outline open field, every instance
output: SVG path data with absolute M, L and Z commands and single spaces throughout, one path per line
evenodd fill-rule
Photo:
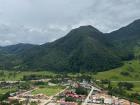
M 43 88 L 39 88 L 33 91 L 32 94 L 35 94 L 33 95 L 38 94 L 44 94 L 48 96 L 51 96 L 56 94 L 64 89 L 66 87 L 58 86 L 50 86 Z
M 116 81 L 140 81 L 140 61 L 136 60 L 132 60 L 132 61 L 125 62 L 124 65 L 124 66 L 114 69 L 108 71 L 100 72 L 93 76 L 98 80 L 105 79 Z
M 8 89 L 4 89 L 0 88 L 0 94 L 6 94 L 4 93 L 16 91 L 16 89 L 14 88 Z
M 52 76 L 57 75 L 55 73 L 47 71 L 41 71 L 35 72 L 37 71 L 33 72 L 35 71 L 12 71 L 0 70 L 0 81 L 13 81 L 22 80 L 24 76 L 33 75 L 41 75 L 48 76 Z

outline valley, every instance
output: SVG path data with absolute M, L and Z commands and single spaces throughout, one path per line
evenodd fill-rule
M 0 0 L 0 105 L 140 105 L 140 0 Z
M 133 84 L 133 86 L 130 90 L 124 89 L 126 93 L 130 95 L 133 94 L 140 93 L 140 84 L 139 77 L 136 75 L 139 75 L 139 67 L 140 69 L 139 60 L 134 59 L 136 60 L 126 61 L 125 61 L 123 66 L 110 70 L 109 70 L 102 72 L 93 73 L 89 72 L 72 73 L 57 73 L 49 71 L 13 71 L 1 70 L 0 72 L 0 76 L 1 84 L 3 84 L 9 82 L 10 84 L 5 86 L 9 86 L 11 87 L 6 87 L 0 88 L 0 94 L 12 93 L 20 91 L 24 90 L 23 92 L 23 94 L 25 90 L 36 89 L 28 93 L 30 94 L 25 94 L 24 96 L 29 95 L 34 95 L 34 97 L 37 97 L 37 95 L 42 94 L 42 97 L 51 97 L 51 96 L 56 94 L 66 88 L 66 86 L 70 86 L 71 87 L 73 83 L 71 85 L 67 85 L 72 81 L 76 83 L 84 80 L 89 81 L 89 80 L 93 82 L 89 83 L 93 85 L 91 86 L 95 86 L 99 89 L 103 89 L 104 92 L 103 93 L 99 93 L 97 96 L 99 95 L 104 96 L 109 98 L 110 97 L 106 91 L 110 91 L 108 87 L 110 86 L 115 89 L 115 88 L 119 86 L 118 84 L 123 83 L 128 83 Z M 40 98 L 40 102 L 42 103 L 36 105 L 45 105 L 44 102 L 46 102 L 50 105 L 52 104 L 55 105 L 55 102 L 56 98 L 51 98 L 50 102 L 49 99 L 50 98 L 46 98 L 42 100 Z M 112 92 L 113 96 L 119 97 L 120 101 L 127 103 L 130 103 L 126 100 L 123 100 L 125 96 L 124 95 L 119 96 L 119 94 L 113 94 Z M 90 104 L 89 98 L 87 98 L 87 100 L 85 102 Z M 20 92 L 21 95 L 17 96 L 19 97 L 23 96 Z M 132 99 L 130 99 L 132 101 L 137 102 L 139 101 L 135 101 Z M 96 101 L 100 103 L 102 101 Z M 88 105 L 83 103 L 82 105 Z M 11 98 L 9 99 L 13 99 L 15 98 Z M 123 105 L 125 104 L 121 104 L 119 105 Z M 95 94 L 94 98 L 96 96 Z M 127 99 L 129 99 L 128 96 Z M 21 100 L 21 98 L 18 99 Z M 16 85 L 11 85 L 14 84 Z M 116 99 L 118 98 L 113 98 Z M 122 97 L 122 101 L 121 99 Z
M 67 34 L 63 37 L 52 42 L 46 43 L 39 45 L 35 45 L 23 43 L 1 47 L 0 48 L 0 104 L 5 105 L 53 105 L 57 104 L 64 105 L 94 105 L 98 104 L 117 105 L 136 105 L 140 104 L 140 28 L 140 19 L 138 19 L 129 24 L 128 25 L 117 30 L 109 33 L 104 33 L 100 31 L 91 25 L 83 26 L 73 29 Z

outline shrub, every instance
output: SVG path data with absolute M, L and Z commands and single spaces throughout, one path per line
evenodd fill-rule
M 75 98 L 71 97 L 67 97 L 66 96 L 65 101 L 71 102 L 75 102 L 77 100 Z
M 130 76 L 130 73 L 128 72 L 121 72 L 120 74 L 124 76 Z
M 88 94 L 88 90 L 86 88 L 82 87 L 78 87 L 78 89 L 77 87 L 75 92 L 80 95 L 87 95 Z
M 125 89 L 130 90 L 135 86 L 131 83 L 125 82 L 120 82 L 119 84 L 118 82 L 118 87 L 121 89 Z

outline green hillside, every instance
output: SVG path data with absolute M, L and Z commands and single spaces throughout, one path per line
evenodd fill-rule
M 107 71 L 96 73 L 98 74 L 92 76 L 98 80 L 107 80 L 111 81 L 111 85 L 114 87 L 118 87 L 118 83 L 123 82 L 127 82 L 132 84 L 135 86 L 132 88 L 133 89 L 126 92 L 130 94 L 133 93 L 140 93 L 140 60 L 134 60 L 130 61 L 124 62 L 124 65 L 121 67 Z
M 97 73 L 92 72 L 76 73 L 69 73 L 68 75 L 71 77 L 78 77 L 84 75 L 92 76 L 92 78 L 98 81 L 107 80 L 109 80 L 110 81 L 112 86 L 114 87 L 118 87 L 118 83 L 122 82 L 126 83 L 125 82 L 131 83 L 135 86 L 132 88 L 133 89 L 126 92 L 129 93 L 140 93 L 140 60 L 138 59 L 134 59 L 136 60 L 126 61 L 125 61 L 123 66 L 113 69 L 104 71 L 102 72 L 95 72 Z M 106 87 L 106 84 L 103 85 Z M 108 88 L 108 85 L 107 86 Z
M 139 59 L 140 57 L 140 24 L 140 20 L 137 20 L 132 23 L 128 25 L 110 33 L 103 33 L 91 26 L 82 26 L 78 28 L 72 30 L 65 36 L 53 42 L 40 45 L 22 44 L 13 45 L 4 47 L 0 47 L 0 69 L 5 70 L 3 69 L 20 70 L 48 70 L 60 72 L 79 72 L 84 71 L 89 72 L 99 72 L 112 69 L 118 67 L 122 66 L 122 65 L 124 61 L 128 61 L 134 59 Z M 130 76 L 131 77 L 124 77 L 128 79 L 130 78 L 135 78 Z M 112 78 L 117 78 L 114 73 L 114 77 L 109 77 Z
M 46 69 L 44 68 L 57 71 L 61 71 L 78 72 L 81 70 L 90 71 L 102 71 L 106 69 L 117 67 L 121 65 L 120 59 L 116 54 L 111 45 L 106 41 L 104 36 L 103 33 L 102 33 L 93 27 L 91 26 L 83 26 L 76 29 L 74 29 L 64 37 L 55 41 L 55 42 L 45 44 L 31 49 L 22 54 L 24 56 L 25 56 L 23 60 L 24 63 L 21 65 L 21 68 L 28 69 Z
M 108 39 L 115 47 L 119 49 L 118 51 L 120 55 L 121 53 L 120 57 L 121 55 L 124 61 L 125 60 L 132 59 L 134 56 L 136 50 L 139 49 L 140 49 L 140 19 L 138 20 L 137 20 L 126 26 L 121 28 L 120 29 L 107 34 L 108 38 Z
M 106 79 L 114 81 L 140 81 L 140 60 L 133 60 L 131 61 L 124 62 L 124 65 L 121 67 L 106 71 L 97 73 L 97 75 L 94 75 L 96 79 L 102 80 L 100 79 Z

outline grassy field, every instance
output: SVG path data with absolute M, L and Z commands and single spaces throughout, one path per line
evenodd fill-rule
M 33 95 L 38 94 L 44 94 L 48 96 L 51 96 L 56 94 L 64 89 L 66 87 L 58 86 L 50 86 L 43 88 L 39 88 L 33 91 L 32 94 L 35 94 Z
M 57 75 L 55 73 L 47 71 L 41 71 L 37 72 L 31 71 L 21 71 L 23 72 L 19 71 L 12 71 L 0 70 L 0 81 L 4 81 L 2 80 L 9 81 L 7 80 L 11 81 L 18 80 L 22 80 L 23 76 L 34 75 L 41 75 L 52 76 Z
M 123 66 L 118 68 L 103 72 L 100 72 L 95 75 L 92 76 L 98 80 L 107 79 L 112 81 L 112 85 L 116 86 L 119 82 L 123 81 L 125 82 L 129 82 L 133 84 L 134 84 L 134 89 L 133 87 L 132 91 L 128 91 L 128 93 L 140 93 L 140 61 L 138 60 L 134 60 L 126 62 L 125 62 Z M 127 75 L 124 75 L 124 73 L 127 73 Z
M 135 83 L 134 86 L 133 91 L 138 92 L 136 93 L 140 93 L 140 83 Z
M 136 60 L 132 60 L 134 61 L 129 61 L 124 63 L 124 66 L 118 68 L 103 72 L 100 72 L 93 76 L 98 80 L 105 79 L 106 79 L 114 81 L 140 81 L 140 61 Z M 128 74 L 126 75 L 122 75 L 122 74 L 126 73 Z
M 8 89 L 4 89 L 0 88 L 0 94 L 6 94 L 4 93 L 16 91 L 16 89 L 14 88 Z
M 98 80 L 107 79 L 112 81 L 112 85 L 116 86 L 120 81 L 129 82 L 133 84 L 134 84 L 134 88 L 130 91 L 126 91 L 129 93 L 140 93 L 140 81 L 139 83 L 140 79 L 140 61 L 138 60 L 134 60 L 126 62 L 125 62 L 123 66 L 118 68 L 103 72 L 100 72 L 95 75 L 92 76 Z M 122 73 L 127 73 L 127 75 L 122 75 Z

